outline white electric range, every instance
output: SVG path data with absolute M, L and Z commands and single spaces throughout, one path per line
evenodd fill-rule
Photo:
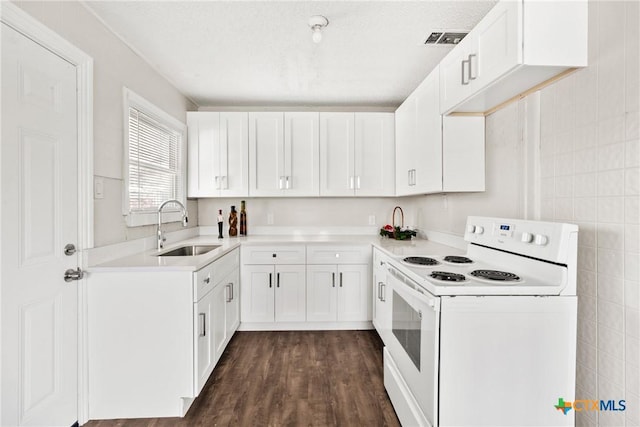
M 391 312 L 388 338 L 385 342 L 385 386 L 403 425 L 452 426 L 574 425 L 573 415 L 553 408 L 561 396 L 567 402 L 574 398 L 577 301 L 576 295 L 577 225 L 483 217 L 468 217 L 465 235 L 468 246 L 465 255 L 427 254 L 423 256 L 393 257 L 387 264 L 385 297 L 390 301 Z

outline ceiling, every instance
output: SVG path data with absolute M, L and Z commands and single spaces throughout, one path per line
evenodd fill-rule
M 214 106 L 328 106 L 397 107 L 452 48 L 445 46 L 427 46 L 422 43 L 433 29 L 470 30 L 497 1 L 448 1 L 85 1 L 85 5 L 122 39 L 184 94 L 201 107 Z M 323 31 L 322 43 L 313 43 L 307 19 L 318 14 L 326 16 L 330 23 Z

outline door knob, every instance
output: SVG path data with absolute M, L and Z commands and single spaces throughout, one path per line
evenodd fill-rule
M 77 270 L 71 269 L 66 270 L 64 274 L 64 278 L 65 282 L 70 282 L 76 280 L 80 280 L 84 277 L 84 273 L 79 267 Z

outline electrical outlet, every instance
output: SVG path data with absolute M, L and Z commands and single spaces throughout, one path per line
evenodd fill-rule
M 371 225 L 375 225 L 376 223 L 376 219 L 375 215 L 369 215 L 368 220 L 368 224 Z
M 267 224 L 269 225 L 273 225 L 274 223 L 274 217 L 273 213 L 268 213 L 267 216 Z

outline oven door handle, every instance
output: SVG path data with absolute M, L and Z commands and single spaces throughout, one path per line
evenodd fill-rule
M 415 298 L 425 304 L 434 311 L 439 312 L 440 310 L 440 298 L 433 295 L 418 285 L 415 281 L 393 266 L 388 265 L 387 270 L 394 280 L 390 281 L 391 288 L 396 291 L 402 294 L 408 294 L 409 297 Z

